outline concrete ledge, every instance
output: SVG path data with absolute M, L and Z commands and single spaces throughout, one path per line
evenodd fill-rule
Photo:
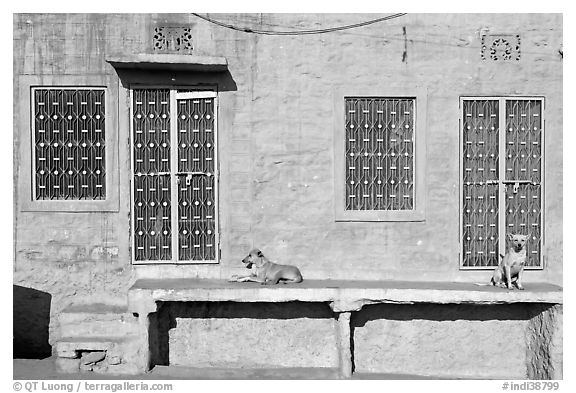
M 117 69 L 136 69 L 151 70 L 149 69 L 176 71 L 188 71 L 211 72 L 226 71 L 228 68 L 227 58 L 223 57 L 171 54 L 131 54 L 123 55 L 109 55 L 105 60 Z
M 128 306 L 130 311 L 137 311 L 144 299 L 154 302 L 175 301 L 198 301 L 277 302 L 301 301 L 306 302 L 329 302 L 335 312 L 359 311 L 364 305 L 382 303 L 410 304 L 419 303 L 460 304 L 499 304 L 522 303 L 540 303 L 563 304 L 562 287 L 544 283 L 527 283 L 525 291 L 507 289 L 490 286 L 479 286 L 472 283 L 376 281 L 306 280 L 302 283 L 271 286 L 265 286 L 255 283 L 230 283 L 224 280 L 174 279 L 140 279 L 128 291 Z
M 86 304 L 73 304 L 66 307 L 61 313 L 88 314 L 122 314 L 127 312 L 127 308 L 124 306 L 112 305 L 101 303 L 90 303 Z
M 128 306 L 130 311 L 137 314 L 142 338 L 139 345 L 141 349 L 135 362 L 138 372 L 148 371 L 155 363 L 151 352 L 159 351 L 158 345 L 151 347 L 149 338 L 158 335 L 158 317 L 164 308 L 157 307 L 163 302 L 304 302 L 327 303 L 335 314 L 339 378 L 351 378 L 357 361 L 363 361 L 367 372 L 383 371 L 387 374 L 389 370 L 371 367 L 373 363 L 380 364 L 381 348 L 387 353 L 386 341 L 382 339 L 382 331 L 380 322 L 371 323 L 374 315 L 362 323 L 352 322 L 352 312 L 359 311 L 366 305 L 386 304 L 391 305 L 400 304 L 428 305 L 432 304 L 477 305 L 518 305 L 521 310 L 526 311 L 521 304 L 531 304 L 538 316 L 531 317 L 523 312 L 521 320 L 526 320 L 529 331 L 545 332 L 527 344 L 528 348 L 538 348 L 530 351 L 530 361 L 540 370 L 540 364 L 548 361 L 552 341 L 556 333 L 555 316 L 563 301 L 562 288 L 556 285 L 541 283 L 527 283 L 524 291 L 488 286 L 481 286 L 470 283 L 379 281 L 306 280 L 298 284 L 264 286 L 257 283 L 241 283 L 210 279 L 140 279 L 128 290 Z M 437 374 L 432 364 L 450 364 L 452 360 L 433 355 L 427 367 L 414 366 L 414 374 Z M 439 331 L 438 322 L 433 318 L 423 324 L 424 334 L 429 331 L 435 334 Z M 368 348 L 377 348 L 376 352 L 363 350 L 363 359 L 359 353 L 355 354 L 360 346 L 352 343 L 356 336 Z M 553 375 L 536 375 L 526 366 L 526 375 L 531 378 L 546 379 Z M 521 322 L 512 317 L 511 322 L 502 322 L 507 326 L 517 327 Z M 384 326 L 397 326 L 398 321 L 384 319 Z M 458 318 L 454 320 L 456 331 L 463 331 Z M 377 328 L 370 330 L 362 330 L 369 322 Z M 431 345 L 430 354 L 443 353 Z M 454 342 L 461 342 L 462 338 L 455 334 Z M 503 307 L 489 308 L 499 312 Z M 445 331 L 447 326 L 441 326 L 441 331 Z M 412 339 L 409 335 L 400 339 Z M 516 373 L 523 376 L 523 370 Z M 465 375 L 468 370 L 461 370 Z M 414 336 L 418 339 L 425 336 Z

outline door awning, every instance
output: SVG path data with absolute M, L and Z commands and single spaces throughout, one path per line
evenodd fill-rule
M 106 57 L 106 61 L 116 69 L 135 70 L 153 70 L 176 71 L 213 72 L 228 71 L 228 66 L 227 59 L 223 57 L 202 56 L 194 55 L 170 54 L 122 54 L 120 55 L 110 55 Z

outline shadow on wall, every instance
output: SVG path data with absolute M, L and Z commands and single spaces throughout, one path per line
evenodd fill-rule
M 335 315 L 326 303 L 295 302 L 275 303 L 258 302 L 254 303 L 222 302 L 167 302 L 159 304 L 159 311 L 150 315 L 150 347 L 153 365 L 170 365 L 170 347 L 169 336 L 172 329 L 178 328 L 178 320 L 201 320 L 208 321 L 212 319 L 236 320 L 238 325 L 233 329 L 242 329 L 247 327 L 243 324 L 247 320 L 278 321 L 276 322 L 296 320 L 334 321 Z M 226 337 L 232 342 L 237 342 L 244 335 L 252 336 L 258 331 L 236 331 L 229 331 L 230 335 Z M 226 329 L 225 327 L 214 324 L 213 329 Z
M 442 321 L 454 321 L 463 320 L 467 321 L 514 320 L 530 320 L 552 306 L 545 304 L 524 304 L 485 305 L 479 305 L 463 304 L 459 305 L 445 304 L 431 304 L 411 305 L 385 304 L 369 305 L 364 307 L 361 312 L 353 313 L 351 324 L 353 328 L 358 327 L 364 327 L 367 322 L 384 319 L 394 321 L 404 321 L 421 320 L 441 322 Z
M 17 285 L 13 285 L 13 359 L 43 359 L 51 356 L 52 348 L 48 341 L 49 337 L 49 330 L 51 299 L 52 296 L 48 293 L 31 288 L 23 287 Z
M 219 92 L 228 91 L 237 91 L 237 85 L 229 71 L 211 72 L 172 71 L 156 70 L 133 70 L 117 69 L 117 73 L 123 87 L 128 89 L 131 85 L 138 84 L 142 84 L 144 80 L 147 85 L 182 86 L 187 86 L 216 85 Z

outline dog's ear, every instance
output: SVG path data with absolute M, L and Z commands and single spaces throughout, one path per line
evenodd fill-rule
M 513 235 L 510 233 L 508 233 L 507 236 L 508 239 L 511 240 L 513 239 Z

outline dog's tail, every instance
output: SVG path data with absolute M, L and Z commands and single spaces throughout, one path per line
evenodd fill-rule
M 474 283 L 474 285 L 481 286 L 493 286 L 495 285 L 494 278 L 492 277 L 489 283 Z

